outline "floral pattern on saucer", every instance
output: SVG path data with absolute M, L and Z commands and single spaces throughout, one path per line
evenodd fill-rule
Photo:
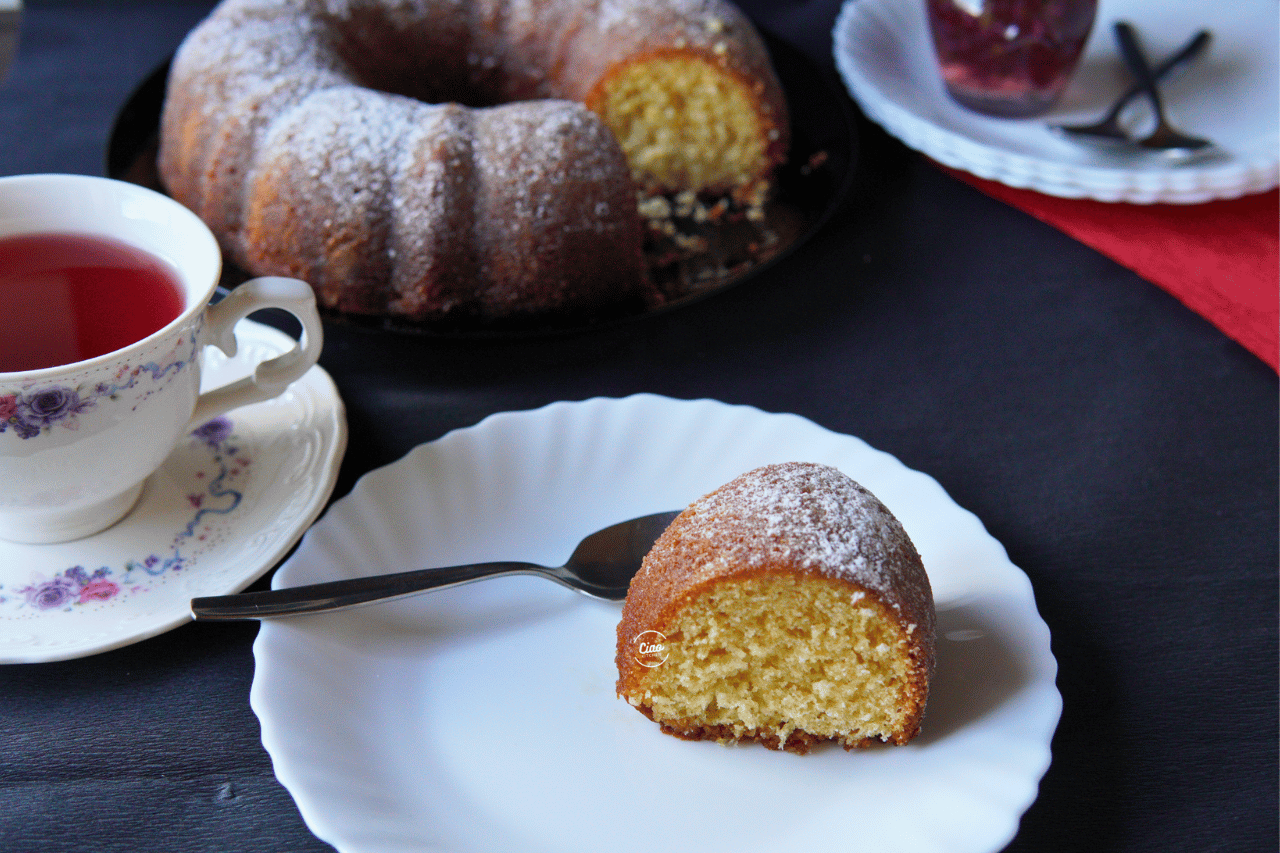
M 233 594 L 263 576 L 286 555 L 325 506 L 333 490 L 347 442 L 345 408 L 330 375 L 316 365 L 276 398 L 240 408 L 179 441 L 146 484 L 135 508 L 117 524 L 91 536 L 69 542 L 39 545 L 0 541 L 0 665 L 68 660 L 105 652 L 143 641 L 190 622 L 192 597 Z M 230 356 L 214 346 L 201 353 L 201 388 L 215 388 L 245 378 L 262 361 L 288 352 L 298 343 L 292 336 L 246 318 L 236 324 L 237 352 Z M 61 578 L 69 587 L 67 596 L 46 588 L 45 610 L 28 600 L 29 592 Z M 57 383 L 48 380 L 0 388 L 1 396 Z M 157 357 L 135 362 L 165 364 L 170 360 Z M 84 380 L 86 389 L 109 376 Z M 0 440 L 21 442 L 9 431 Z M 80 430 L 91 426 L 81 414 Z M 143 393 L 152 383 L 138 383 Z M 174 555 L 182 561 L 164 565 Z
M 205 487 L 186 496 L 193 512 L 189 521 L 175 536 L 168 551 L 151 553 L 128 559 L 116 566 L 98 566 L 91 571 L 82 565 L 71 566 L 50 576 L 34 576 L 25 584 L 9 591 L 0 584 L 0 607 L 24 611 L 33 616 L 42 612 L 63 611 L 70 612 L 85 605 L 91 605 L 147 591 L 158 579 L 185 569 L 192 550 L 209 537 L 212 524 L 235 511 L 243 499 L 243 482 L 252 468 L 253 460 L 239 444 L 231 419 L 219 416 L 190 434 L 206 447 L 209 455 L 207 468 L 196 472 L 196 477 Z

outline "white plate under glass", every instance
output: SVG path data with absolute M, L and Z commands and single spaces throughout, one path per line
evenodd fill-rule
M 846 0 L 833 32 L 834 59 L 848 89 L 868 117 L 908 145 L 942 163 L 1005 184 L 1057 196 L 1134 203 L 1197 203 L 1264 191 L 1276 186 L 1280 170 L 1280 12 L 1274 0 L 1234 0 L 1207 4 L 1198 0 L 1100 0 L 1094 28 L 1076 73 L 1059 103 L 1049 114 L 1031 120 L 987 117 L 959 106 L 944 91 L 928 31 L 924 0 Z M 1049 123 L 1081 124 L 1097 120 L 1132 81 L 1125 70 L 1111 29 L 1119 19 L 1135 25 L 1153 64 L 1171 54 L 1200 28 L 1210 29 L 1213 39 L 1207 51 L 1183 70 L 1160 83 L 1172 121 L 1187 132 L 1212 138 L 1225 153 L 1223 157 L 1174 165 L 1157 155 L 1108 153 L 1053 134 Z

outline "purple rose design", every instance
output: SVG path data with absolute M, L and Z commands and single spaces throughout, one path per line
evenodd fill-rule
M 224 417 L 217 417 L 194 430 L 192 434 L 210 445 L 215 446 L 230 436 L 233 428 L 232 422 Z
M 38 428 L 50 425 L 93 406 L 90 401 L 82 401 L 77 391 L 64 387 L 52 387 L 26 395 L 18 401 L 18 415 L 19 419 Z
M 56 578 L 34 587 L 29 587 L 21 591 L 25 593 L 29 603 L 38 608 L 44 610 L 57 608 L 73 602 L 76 597 L 75 585 L 66 579 Z

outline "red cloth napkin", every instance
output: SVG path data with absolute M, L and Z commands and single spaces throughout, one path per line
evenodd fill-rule
M 1066 199 L 1015 188 L 942 167 L 986 193 L 1024 211 L 1093 248 L 1163 288 L 1275 369 L 1280 370 L 1280 196 L 1277 190 L 1231 199 L 1192 205 L 1107 203 L 1084 199 Z

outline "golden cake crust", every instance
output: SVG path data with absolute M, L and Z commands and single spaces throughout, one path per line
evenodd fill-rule
M 168 192 L 202 216 L 232 259 L 253 275 L 297 275 L 313 285 L 323 306 L 344 312 L 426 320 L 454 317 L 504 318 L 566 312 L 592 312 L 661 299 L 648 279 L 643 251 L 644 227 L 636 209 L 637 182 L 666 190 L 637 171 L 611 128 L 583 104 L 608 88 L 607 79 L 662 50 L 703 61 L 743 84 L 767 141 L 750 174 L 739 175 L 718 191 L 754 193 L 786 154 L 786 106 L 761 40 L 739 10 L 721 0 L 225 0 L 184 41 L 172 63 L 161 123 L 160 172 Z
M 934 668 L 935 616 L 931 587 L 919 556 L 901 524 L 870 492 L 834 468 L 806 463 L 784 463 L 750 471 L 698 500 L 676 518 L 652 548 L 630 586 L 617 632 L 618 694 L 651 719 L 657 718 L 643 697 L 654 670 L 637 659 L 634 639 L 649 631 L 667 634 L 681 611 L 725 582 L 787 577 L 826 586 L 902 629 L 904 655 L 910 660 L 904 689 L 904 722 L 892 734 L 842 741 L 847 749 L 883 740 L 902 745 L 918 734 L 928 693 L 928 682 Z M 776 749 L 805 752 L 817 741 L 832 739 L 798 729 L 781 739 L 773 729 L 737 731 L 690 717 L 658 719 L 666 733 L 689 739 L 754 740 Z

